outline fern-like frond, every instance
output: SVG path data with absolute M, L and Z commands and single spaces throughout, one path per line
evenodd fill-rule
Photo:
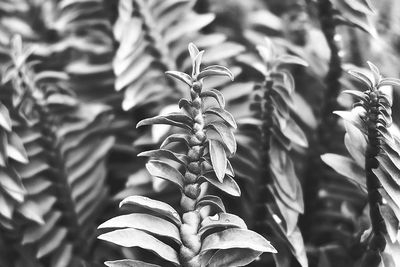
M 184 53 L 186 49 L 186 44 L 191 41 L 198 43 L 200 48 L 207 48 L 209 52 L 204 58 L 204 63 L 209 64 L 230 58 L 239 54 L 243 50 L 242 46 L 226 41 L 223 34 L 200 34 L 199 31 L 211 23 L 214 18 L 214 14 L 198 14 L 192 10 L 196 0 L 175 1 L 171 0 L 150 2 L 139 0 L 124 0 L 119 2 L 119 16 L 114 28 L 114 34 L 116 39 L 120 44 L 114 60 L 114 71 L 117 77 L 115 86 L 117 90 L 124 90 L 125 97 L 122 105 L 125 110 L 170 98 L 174 101 L 185 94 L 185 89 L 178 87 L 174 80 L 166 80 L 163 73 L 167 70 L 176 68 L 185 70 L 190 67 L 190 61 L 185 60 Z
M 28 60 L 28 56 L 22 46 L 21 39 L 14 39 L 11 56 L 13 60 L 4 77 L 12 81 L 12 89 L 18 95 L 11 100 L 18 110 L 12 116 L 16 123 L 16 131 L 20 136 L 30 163 L 13 165 L 20 175 L 27 192 L 24 201 L 17 207 L 25 219 L 19 222 L 19 231 L 16 246 L 26 249 L 22 252 L 32 254 L 43 263 L 53 266 L 76 266 L 76 260 L 85 259 L 85 254 L 93 240 L 93 224 L 97 217 L 96 215 L 105 199 L 107 192 L 105 185 L 105 158 L 114 141 L 107 131 L 111 118 L 109 108 L 96 104 L 79 102 L 68 88 L 62 87 L 61 74 L 57 75 L 53 72 L 34 72 Z M 72 253 L 78 249 L 79 253 Z
M 361 262 L 361 266 L 378 266 L 382 260 L 386 266 L 395 266 L 399 265 L 399 259 L 394 251 L 398 250 L 400 245 L 398 240 L 400 215 L 399 210 L 400 205 L 399 196 L 399 189 L 397 176 L 400 171 L 397 166 L 399 159 L 399 139 L 392 127 L 391 109 L 392 103 L 391 86 L 400 86 L 400 80 L 392 78 L 383 78 L 374 64 L 370 63 L 371 75 L 358 71 L 349 71 L 353 76 L 362 82 L 367 89 L 365 92 L 353 90 L 343 92 L 353 96 L 357 101 L 351 111 L 336 111 L 335 113 L 345 120 L 346 126 L 345 144 L 351 157 L 329 154 L 322 155 L 323 161 L 359 187 L 361 191 L 367 194 L 370 213 L 371 227 L 363 233 L 361 242 L 366 245 L 367 250 Z

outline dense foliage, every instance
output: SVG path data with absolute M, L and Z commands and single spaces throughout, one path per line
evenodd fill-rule
M 400 85 L 399 1 L 395 0 L 241 0 L 222 1 L 200 0 L 0 0 L 0 267 L 52 267 L 213 266 L 335 267 L 339 266 L 372 267 L 400 267 L 400 112 L 398 104 Z

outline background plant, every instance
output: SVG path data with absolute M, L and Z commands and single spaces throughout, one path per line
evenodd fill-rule
M 103 1 L 99 0 L 1 0 L 0 5 L 0 61 L 2 81 L 0 99 L 1 150 L 0 205 L 0 266 L 103 266 L 103 262 L 123 258 L 148 262 L 156 259 L 152 253 L 139 248 L 125 248 L 95 238 L 106 231 L 95 227 L 121 215 L 139 216 L 143 209 L 117 210 L 118 202 L 130 196 L 139 195 L 169 204 L 183 215 L 180 203 L 183 189 L 146 171 L 146 164 L 160 159 L 148 155 L 158 150 L 167 137 L 183 133 L 180 127 L 158 124 L 135 128 L 136 123 L 145 118 L 180 112 L 179 98 L 191 99 L 187 85 L 176 79 L 165 78 L 165 71 L 174 70 L 190 74 L 192 63 L 185 50 L 191 41 L 206 51 L 201 61 L 206 65 L 228 66 L 235 78 L 235 82 L 213 75 L 203 81 L 203 90 L 213 89 L 224 96 L 225 108 L 233 117 L 237 127 L 231 129 L 237 142 L 236 153 L 227 159 L 230 177 L 234 169 L 236 183 L 241 192 L 240 198 L 228 194 L 211 185 L 201 190 L 221 199 L 226 210 L 241 217 L 248 228 L 263 235 L 279 253 L 263 253 L 248 266 L 363 266 L 363 260 L 373 264 L 368 248 L 374 248 L 372 235 L 382 231 L 367 230 L 377 221 L 369 216 L 368 198 L 377 194 L 372 191 L 368 194 L 344 176 L 356 177 L 354 171 L 365 176 L 365 165 L 332 155 L 356 154 L 348 143 L 351 136 L 353 145 L 378 143 L 372 139 L 364 142 L 356 130 L 333 114 L 333 110 L 362 110 L 351 106 L 361 96 L 365 112 L 372 112 L 365 95 L 340 94 L 343 90 L 364 91 L 369 95 L 372 90 L 342 71 L 351 69 L 373 81 L 367 61 L 374 62 L 385 77 L 398 77 L 398 4 L 396 0 L 369 1 L 325 0 L 312 1 L 294 0 L 205 1 L 185 0 L 152 1 L 138 0 Z M 396 151 L 398 115 L 398 88 L 394 86 L 390 108 L 379 109 L 377 130 L 383 123 L 392 137 L 379 135 L 379 154 L 368 156 L 378 159 L 379 165 L 376 176 L 379 180 L 392 182 L 379 189 L 379 212 L 386 218 L 385 249 L 382 255 L 385 266 L 395 266 L 396 245 L 393 235 L 398 216 L 396 208 L 387 196 L 396 201 Z M 266 36 L 274 46 L 278 58 L 300 58 L 308 64 L 307 68 L 293 64 L 280 64 L 264 49 L 262 58 L 257 47 L 266 47 Z M 185 146 L 177 141 L 165 147 L 177 154 L 187 154 Z M 155 236 L 178 253 L 180 245 L 172 239 Z M 164 160 L 184 176 L 185 166 L 166 159 L 162 151 Z M 384 82 L 378 93 L 382 103 L 389 90 Z M 212 98 L 206 98 L 204 108 L 219 108 Z M 224 166 L 224 157 L 217 161 L 206 158 L 210 165 Z M 209 208 L 211 216 L 217 210 L 206 207 L 201 209 L 202 217 Z M 351 162 L 353 174 L 343 173 L 350 170 L 344 162 Z M 264 86 L 266 79 L 274 83 L 272 87 Z M 269 88 L 268 98 L 259 94 Z M 341 167 L 334 166 L 329 158 L 333 158 Z M 223 120 L 213 113 L 213 120 Z M 322 162 L 323 158 L 333 169 Z M 267 102 L 267 109 L 260 108 Z

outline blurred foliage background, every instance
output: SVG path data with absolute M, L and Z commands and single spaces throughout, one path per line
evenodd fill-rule
M 179 203 L 179 192 L 164 181 L 153 177 L 144 169 L 146 159 L 136 155 L 143 151 L 156 148 L 174 128 L 159 126 L 136 129 L 137 122 L 148 117 L 179 110 L 177 101 L 188 94 L 182 86 L 163 74 L 168 70 L 188 71 L 192 67 L 187 52 L 187 45 L 192 42 L 205 51 L 203 65 L 221 64 L 230 68 L 236 77 L 233 83 L 217 78 L 208 80 L 206 86 L 220 90 L 226 99 L 227 107 L 238 123 L 236 135 L 239 150 L 231 162 L 242 191 L 241 199 L 222 194 L 228 211 L 241 216 L 251 228 L 267 237 L 279 252 L 275 256 L 263 255 L 249 266 L 314 266 L 319 267 L 358 266 L 366 247 L 360 239 L 371 224 L 368 214 L 366 195 L 356 186 L 322 162 L 319 155 L 326 153 L 346 154 L 344 124 L 332 111 L 351 109 L 353 97 L 339 94 L 345 90 L 358 90 L 363 87 L 346 72 L 350 69 L 364 70 L 369 60 L 378 66 L 383 76 L 400 78 L 400 2 L 396 0 L 369 1 L 365 0 L 228 0 L 222 1 L 196 0 L 0 0 L 0 65 L 2 69 L 0 99 L 0 267 L 74 266 L 103 266 L 103 262 L 110 259 L 153 257 L 140 249 L 121 248 L 96 239 L 100 232 L 96 226 L 120 213 L 118 202 L 129 195 L 143 195 L 174 204 Z M 263 68 L 273 61 L 264 62 L 255 47 L 265 44 L 266 36 L 282 54 L 297 56 L 308 63 L 308 67 L 282 63 L 287 73 L 273 79 L 293 92 L 282 102 L 271 100 L 281 111 L 286 128 L 280 122 L 269 126 L 281 128 L 273 132 L 271 147 L 263 151 L 252 104 L 258 99 L 253 89 L 270 76 Z M 395 132 L 400 121 L 399 92 L 396 88 L 393 92 L 392 116 Z M 264 174 L 273 171 L 272 178 Z

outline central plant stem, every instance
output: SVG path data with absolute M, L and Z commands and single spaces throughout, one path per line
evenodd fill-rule
M 368 142 L 365 159 L 366 179 L 368 194 L 368 199 L 370 210 L 370 215 L 373 235 L 368 247 L 369 251 L 364 259 L 364 266 L 378 266 L 380 262 L 380 253 L 385 249 L 386 243 L 384 236 L 387 232 L 387 230 L 381 213 L 379 207 L 382 203 L 382 198 L 378 190 L 383 187 L 377 177 L 372 170 L 378 168 L 379 164 L 377 157 L 380 151 L 380 134 L 378 130 L 379 100 L 380 91 L 376 90 L 369 94 L 370 102 L 368 106 L 370 107 L 367 111 Z
M 201 159 L 203 155 L 205 147 L 206 135 L 204 131 L 205 124 L 202 111 L 202 101 L 200 95 L 202 88 L 202 82 L 195 81 L 190 91 L 191 96 L 190 111 L 193 122 L 193 131 L 189 141 L 189 149 L 188 151 L 189 163 L 184 176 L 185 177 L 181 200 L 181 206 L 184 212 L 182 216 L 182 224 L 180 230 L 181 239 L 183 243 L 180 250 L 181 261 L 183 266 L 192 267 L 200 267 L 199 254 L 201 247 L 201 241 L 198 232 L 201 220 L 200 213 L 195 209 L 201 190 L 199 180 L 201 173 Z

